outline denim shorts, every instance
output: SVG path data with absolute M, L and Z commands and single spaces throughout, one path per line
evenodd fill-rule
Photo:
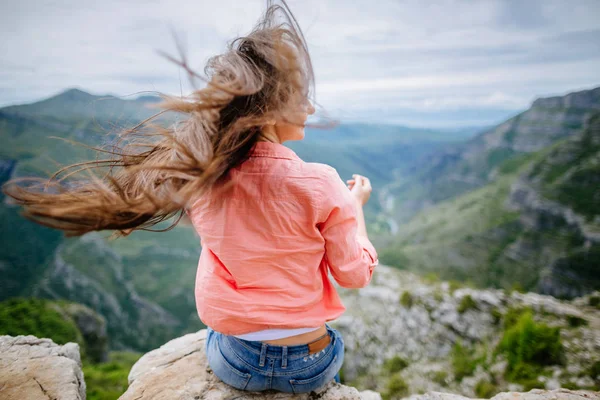
M 252 391 L 260 391 L 271 390 L 290 393 L 307 393 L 319 388 L 333 380 L 339 381 L 337 375 L 342 365 L 344 356 L 344 342 L 339 332 L 327 325 L 325 325 L 332 341 L 322 350 L 310 355 L 308 345 L 279 346 L 271 345 L 258 341 L 248 341 L 222 334 L 207 327 L 206 351 L 208 363 L 215 375 L 228 385 L 241 390 Z

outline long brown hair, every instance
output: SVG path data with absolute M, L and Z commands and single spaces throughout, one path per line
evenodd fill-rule
M 243 162 L 260 135 L 261 127 L 273 120 L 295 123 L 287 117 L 314 92 L 314 77 L 306 43 L 298 24 L 284 1 L 277 4 L 267 1 L 267 10 L 251 32 L 230 42 L 226 52 L 209 59 L 205 69 L 205 78 L 190 69 L 182 51 L 179 58 L 167 57 L 185 69 L 192 80 L 202 78 L 207 82 L 205 87 L 196 90 L 187 98 L 163 96 L 162 111 L 133 128 L 122 132 L 117 143 L 105 148 L 94 148 L 105 158 L 71 165 L 60 170 L 48 180 L 30 178 L 10 180 L 3 188 L 4 192 L 23 208 L 24 216 L 40 224 L 65 231 L 68 236 L 77 236 L 91 231 L 114 230 L 125 236 L 133 230 L 145 229 L 183 212 L 190 202 L 210 189 L 225 183 L 228 171 Z M 162 112 L 174 112 L 184 116 L 182 121 L 165 128 L 154 122 Z

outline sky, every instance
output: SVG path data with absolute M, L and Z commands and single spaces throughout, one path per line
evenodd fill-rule
M 482 0 L 478 1 L 364 0 L 288 0 L 289 5 L 306 37 L 316 73 L 316 101 L 327 113 L 343 121 L 359 121 L 443 128 L 492 125 L 526 109 L 535 98 L 566 93 L 600 86 L 600 0 Z M 208 57 L 225 51 L 228 41 L 249 31 L 263 11 L 265 2 L 260 0 L 127 0 L 66 0 L 62 1 L 23 0 L 0 2 L 0 106 L 31 102 L 54 95 L 67 88 L 76 87 L 94 94 L 134 98 L 144 92 L 153 91 L 174 94 L 189 94 L 192 88 L 179 68 L 160 56 L 157 51 L 176 54 L 174 31 L 184 44 L 192 67 L 201 72 Z

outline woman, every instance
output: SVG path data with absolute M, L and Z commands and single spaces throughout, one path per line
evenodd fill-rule
M 188 115 L 182 122 L 167 130 L 145 123 L 122 135 L 119 146 L 99 150 L 113 157 L 74 165 L 62 170 L 40 190 L 31 185 L 19 186 L 13 180 L 4 191 L 24 207 L 24 214 L 35 221 L 75 236 L 97 230 L 114 230 L 121 235 L 148 228 L 178 213 L 187 213 L 201 239 L 202 248 L 197 275 L 195 292 L 199 317 L 208 327 L 206 345 L 208 362 L 215 374 L 230 386 L 249 391 L 274 390 L 297 393 L 309 392 L 333 380 L 342 365 L 345 347 L 341 335 L 325 323 L 342 315 L 344 308 L 328 276 L 329 272 L 341 286 L 359 288 L 369 284 L 378 256 L 367 236 L 362 209 L 372 191 L 368 178 L 357 175 L 345 184 L 331 166 L 304 162 L 282 142 L 303 139 L 307 116 L 315 111 L 308 99 L 314 82 L 311 63 L 303 36 L 285 3 L 276 6 L 269 2 L 265 15 L 249 35 L 234 40 L 226 53 L 212 58 L 205 69 L 209 78 L 206 87 L 195 91 L 189 99 L 166 98 L 163 109 Z M 91 170 L 99 172 L 73 182 L 76 173 Z M 194 76 L 184 60 L 178 62 Z

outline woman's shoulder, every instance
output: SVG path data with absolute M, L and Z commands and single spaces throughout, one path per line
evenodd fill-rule
M 327 164 L 314 162 L 308 162 L 303 164 L 304 165 L 308 173 L 312 173 L 316 177 L 326 180 L 337 178 L 339 178 L 339 174 L 335 168 Z

